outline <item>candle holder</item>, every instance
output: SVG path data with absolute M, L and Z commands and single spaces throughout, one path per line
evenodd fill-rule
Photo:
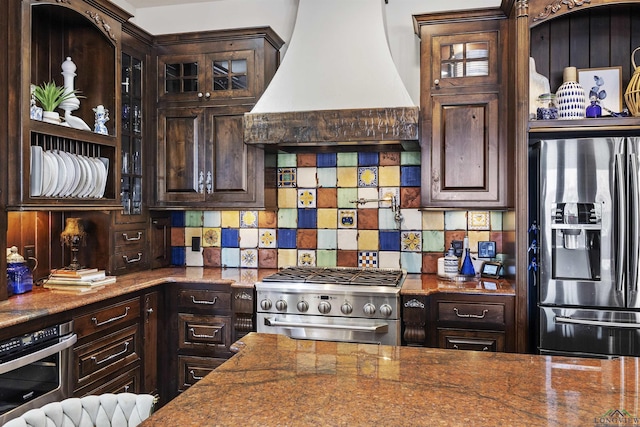
M 81 267 L 78 261 L 78 255 L 80 244 L 86 235 L 81 218 L 67 218 L 65 228 L 60 236 L 61 242 L 70 247 L 72 260 L 70 265 L 67 268 L 71 270 L 77 270 Z

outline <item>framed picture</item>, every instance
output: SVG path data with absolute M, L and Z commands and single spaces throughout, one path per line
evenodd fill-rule
M 602 116 L 611 116 L 610 111 L 617 112 L 622 112 L 622 66 L 617 67 L 596 68 L 582 69 L 578 69 L 578 81 L 583 87 L 585 91 L 587 99 L 587 104 L 589 104 L 591 96 L 597 96 L 601 107 L 603 107 Z

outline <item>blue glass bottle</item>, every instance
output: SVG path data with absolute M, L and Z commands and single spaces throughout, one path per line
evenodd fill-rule
M 590 105 L 586 108 L 586 117 L 589 118 L 594 118 L 601 117 L 602 115 L 602 109 L 596 100 L 591 100 L 591 101 Z
M 460 274 L 464 276 L 475 276 L 475 271 L 472 260 L 470 254 L 470 249 L 468 248 L 467 247 L 464 260 L 461 269 Z

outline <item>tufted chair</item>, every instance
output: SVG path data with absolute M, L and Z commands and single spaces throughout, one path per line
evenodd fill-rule
M 47 404 L 40 408 L 29 410 L 21 416 L 6 423 L 1 427 L 133 427 L 138 425 L 152 413 L 156 397 L 146 394 L 120 393 L 116 394 L 106 393 L 101 395 L 92 395 L 80 398 L 69 398 L 62 401 Z

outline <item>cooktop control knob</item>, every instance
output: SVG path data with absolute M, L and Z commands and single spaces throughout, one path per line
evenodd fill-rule
M 392 313 L 393 312 L 392 307 L 388 304 L 383 304 L 380 308 L 380 313 L 385 317 L 389 317 Z
M 276 300 L 275 306 L 278 311 L 284 311 L 287 309 L 287 305 L 286 301 L 282 300 L 278 300 L 277 302 Z
M 375 314 L 376 310 L 376 309 L 375 305 L 371 303 L 368 303 L 364 305 L 363 310 L 366 315 L 370 316 Z
M 342 304 L 341 308 L 341 312 L 346 315 L 351 314 L 353 310 L 353 309 L 352 305 L 347 302 L 346 302 Z
M 272 306 L 272 302 L 268 299 L 265 299 L 261 301 L 260 304 L 261 309 L 266 310 L 270 310 Z
M 309 306 L 308 302 L 302 300 L 297 303 L 297 308 L 299 312 L 304 312 L 308 311 L 309 307 Z
M 330 312 L 331 310 L 331 304 L 327 301 L 321 301 L 318 306 L 318 311 L 323 314 L 326 314 Z

